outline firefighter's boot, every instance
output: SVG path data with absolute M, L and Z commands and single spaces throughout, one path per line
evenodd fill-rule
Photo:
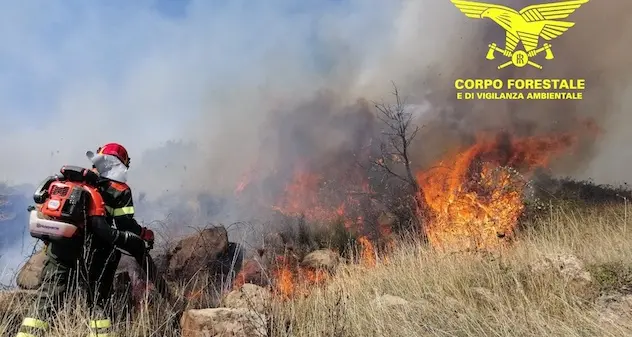
M 23 320 L 18 333 L 17 333 L 16 337 L 41 337 L 45 336 L 48 329 L 48 323 L 44 321 L 31 317 L 25 317 Z
M 115 337 L 112 331 L 111 320 L 109 319 L 102 319 L 98 320 L 90 320 L 90 332 L 89 337 Z

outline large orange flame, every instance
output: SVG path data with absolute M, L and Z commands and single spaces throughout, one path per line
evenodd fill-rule
M 430 213 L 425 215 L 425 230 L 431 246 L 444 250 L 474 250 L 495 248 L 505 243 L 507 238 L 511 237 L 524 207 L 522 200 L 526 179 L 522 174 L 532 173 L 535 168 L 546 166 L 552 157 L 562 153 L 575 144 L 577 139 L 572 134 L 562 134 L 544 137 L 512 138 L 504 134 L 495 138 L 480 136 L 476 143 L 458 154 L 446 157 L 435 167 L 417 174 L 423 196 Z

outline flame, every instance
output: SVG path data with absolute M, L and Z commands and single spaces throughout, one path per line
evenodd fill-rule
M 235 196 L 236 195 L 238 195 L 249 185 L 250 181 L 250 180 L 249 176 L 246 176 L 242 178 L 242 179 L 238 184 L 234 191 Z
M 283 263 L 280 267 L 275 274 L 275 281 L 276 293 L 281 295 L 283 298 L 288 299 L 292 297 L 295 293 L 296 289 L 295 284 L 295 278 L 291 270 L 289 265 Z
M 513 138 L 505 134 L 494 137 L 480 135 L 474 145 L 447 156 L 431 169 L 418 172 L 416 176 L 420 188 L 416 197 L 427 238 L 433 247 L 446 250 L 471 250 L 492 249 L 505 245 L 512 236 L 524 207 L 522 200 L 528 174 L 538 167 L 546 167 L 552 158 L 565 152 L 577 143 L 578 138 L 571 133 L 546 136 Z M 286 182 L 284 189 L 278 191 L 274 188 L 263 194 L 265 207 L 291 217 L 303 217 L 307 223 L 331 224 L 342 220 L 348 232 L 364 233 L 366 219 L 371 219 L 371 204 L 364 201 L 373 194 L 368 178 L 370 173 L 364 169 L 352 168 L 342 155 L 339 160 L 324 163 L 315 160 L 311 163 L 302 160 L 294 166 L 289 178 L 286 171 L 276 172 L 269 178 L 273 183 Z M 285 299 L 306 295 L 313 286 L 322 284 L 330 277 L 327 272 L 302 268 L 296 262 L 281 255 L 274 266 L 265 266 L 271 269 L 271 284 L 276 294 Z M 379 261 L 388 261 L 384 253 L 393 250 L 394 244 L 392 238 L 393 222 L 388 219 L 377 219 L 377 240 L 362 236 L 357 240 L 360 247 L 359 260 L 363 266 L 374 267 Z M 247 173 L 237 185 L 235 193 L 240 193 L 251 184 L 253 173 Z M 247 273 L 242 269 L 234 284 L 237 288 L 248 281 Z M 599 131 L 595 124 L 589 122 L 584 125 L 595 134 Z
M 306 220 L 310 222 L 321 221 L 332 221 L 336 219 L 338 215 L 344 214 L 344 203 L 332 209 L 321 204 L 321 199 L 319 195 L 321 190 L 322 177 L 317 174 L 299 170 L 295 172 L 292 182 L 286 186 L 285 192 L 278 205 L 273 206 L 274 209 L 291 216 L 299 216 L 304 215 Z
M 300 163 L 294 166 L 293 174 L 283 190 L 280 196 L 271 208 L 287 216 L 296 217 L 304 217 L 305 221 L 311 223 L 332 224 L 341 220 L 347 230 L 359 232 L 363 229 L 365 220 L 362 200 L 373 193 L 365 173 L 356 168 L 330 167 L 326 170 L 316 171 L 308 169 L 309 165 Z M 290 299 L 299 296 L 306 296 L 314 286 L 324 284 L 329 278 L 329 273 L 324 270 L 318 270 L 302 267 L 293 259 L 282 256 L 277 256 L 276 266 L 271 266 L 271 275 L 270 280 L 275 294 L 282 299 Z M 358 240 L 361 247 L 360 259 L 362 264 L 373 267 L 376 263 L 376 256 L 374 247 L 367 237 L 362 237 Z M 233 289 L 237 289 L 249 282 L 250 272 L 244 267 L 236 277 L 232 285 Z M 235 190 L 236 194 L 244 190 L 251 182 L 252 173 L 243 175 Z M 391 233 L 385 229 L 381 229 L 380 232 Z
M 239 196 L 248 186 L 250 186 L 253 181 L 256 177 L 258 165 L 258 161 L 256 161 L 255 164 L 250 167 L 247 171 L 243 173 L 234 190 L 234 194 L 235 196 Z
M 277 257 L 278 266 L 274 274 L 274 292 L 280 299 L 287 300 L 300 296 L 307 296 L 315 286 L 323 285 L 329 278 L 329 272 L 320 269 L 316 270 L 300 266 L 296 263 L 290 263 L 291 259 L 284 257 Z
M 295 169 L 292 179 L 286 186 L 282 195 L 272 208 L 285 215 L 295 217 L 303 216 L 307 222 L 331 224 L 337 221 L 343 221 L 346 230 L 361 230 L 364 219 L 361 213 L 361 196 L 373 193 L 364 175 L 356 171 L 347 172 L 341 169 L 340 179 L 325 179 L 323 174 L 313 172 L 304 168 L 304 166 L 298 165 Z
M 302 296 L 308 296 L 315 287 L 323 285 L 328 281 L 331 275 L 326 270 L 309 268 L 300 266 L 296 261 L 286 256 L 278 256 L 276 259 L 277 264 L 273 274 L 273 293 L 279 298 L 283 300 L 288 300 Z M 377 257 L 375 249 L 372 243 L 366 236 L 362 236 L 358 240 L 361 249 L 359 259 L 361 265 L 371 268 L 376 266 L 377 262 Z M 237 288 L 243 285 L 243 277 L 238 276 L 233 287 Z
M 232 289 L 240 289 L 246 282 L 246 276 L 244 271 L 242 269 L 236 276 L 232 284 Z
M 538 167 L 545 167 L 553 156 L 561 154 L 576 143 L 577 138 L 570 134 L 563 134 L 543 137 L 511 138 L 505 134 L 493 138 L 481 135 L 474 145 L 455 155 L 449 156 L 431 169 L 417 174 L 423 198 L 428 206 L 429 214 L 425 214 L 425 231 L 431 245 L 442 250 L 475 250 L 496 248 L 504 244 L 514 231 L 524 207 L 522 196 L 526 183 L 525 178 L 518 173 L 528 174 Z
M 366 236 L 363 236 L 358 239 L 361 248 L 360 257 L 361 264 L 367 267 L 375 267 L 376 263 L 377 263 L 376 258 L 376 254 L 375 249 L 373 245 Z

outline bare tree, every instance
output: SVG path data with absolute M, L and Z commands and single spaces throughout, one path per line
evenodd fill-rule
M 414 122 L 414 115 L 407 109 L 404 101 L 401 97 L 396 85 L 393 82 L 395 102 L 395 104 L 375 103 L 375 106 L 379 113 L 378 118 L 386 125 L 386 130 L 381 133 L 386 137 L 381 144 L 381 157 L 373 162 L 376 166 L 386 172 L 391 176 L 398 179 L 406 184 L 410 188 L 415 200 L 418 211 L 423 212 L 425 209 L 425 204 L 422 198 L 422 190 L 413 172 L 410 156 L 410 145 L 420 129 Z
M 387 130 L 382 132 L 386 141 L 381 144 L 382 158 L 378 159 L 375 164 L 393 176 L 403 181 L 415 190 L 419 190 L 419 185 L 412 171 L 410 156 L 410 144 L 417 134 L 419 130 L 418 126 L 412 124 L 413 120 L 413 114 L 405 109 L 405 103 L 401 98 L 397 88 L 393 83 L 394 88 L 395 104 L 376 103 L 375 106 L 380 113 L 378 117 L 387 127 Z M 404 175 L 397 173 L 394 167 L 397 163 L 403 163 L 405 171 Z

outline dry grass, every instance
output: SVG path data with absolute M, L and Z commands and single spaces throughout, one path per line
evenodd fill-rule
M 546 219 L 536 220 L 521 233 L 512 247 L 495 254 L 442 254 L 413 243 L 402 244 L 395 254 L 375 267 L 343 266 L 324 289 L 315 289 L 311 296 L 284 303 L 274 303 L 272 314 L 272 335 L 277 336 L 548 336 L 632 336 L 632 320 L 622 311 L 623 319 L 616 321 L 603 319 L 598 306 L 598 297 L 605 293 L 625 292 L 632 283 L 632 228 L 627 228 L 627 210 L 618 206 L 591 210 L 571 211 L 562 209 L 552 210 Z M 120 336 L 177 336 L 178 332 L 171 327 L 175 315 L 164 306 L 156 305 L 140 311 L 135 317 L 121 317 L 117 326 Z M 550 254 L 571 254 L 583 261 L 595 282 L 581 285 L 554 272 L 536 273 L 530 271 L 529 266 Z M 85 336 L 87 332 L 87 316 L 82 305 L 69 304 L 57 320 L 53 336 Z M 10 335 L 26 306 L 24 299 L 8 304 L 6 299 L 0 305 L 0 336 Z M 398 296 L 410 303 L 390 307 L 375 300 L 382 293 Z
M 597 212 L 553 212 L 551 219 L 536 221 L 528 231 L 522 233 L 513 247 L 493 255 L 471 254 L 439 254 L 412 244 L 403 247 L 385 263 L 369 270 L 359 267 L 344 267 L 325 291 L 318 291 L 306 299 L 297 300 L 282 308 L 275 327 L 278 335 L 293 336 L 558 336 L 623 336 L 632 334 L 632 321 L 624 320 L 618 325 L 601 320 L 595 302 L 602 291 L 617 291 L 616 287 L 625 283 L 623 271 L 632 266 L 632 229 L 626 229 L 625 209 L 608 207 Z M 534 274 L 529 271 L 529 265 L 540 261 L 545 254 L 573 254 L 584 262 L 597 281 L 593 285 L 579 286 L 555 273 Z M 396 295 L 410 302 L 406 306 L 385 306 L 374 300 L 381 294 Z M 605 277 L 601 266 L 618 266 Z

